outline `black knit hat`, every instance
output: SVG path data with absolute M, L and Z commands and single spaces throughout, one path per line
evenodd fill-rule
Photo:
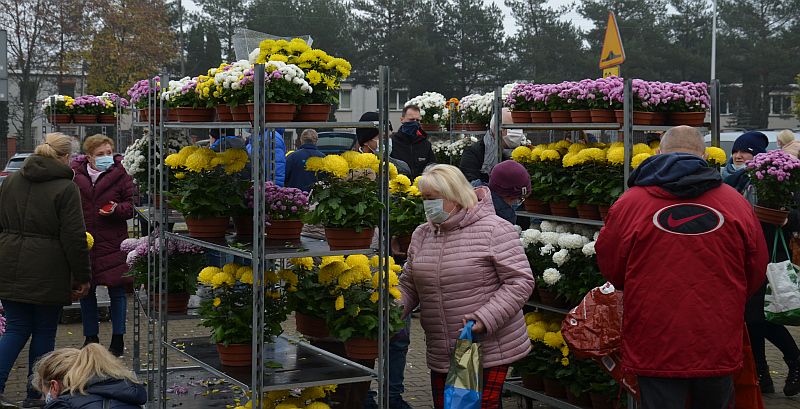
M 761 132 L 755 131 L 750 131 L 743 134 L 736 139 L 732 147 L 732 153 L 738 151 L 751 153 L 753 156 L 761 153 L 765 153 L 769 143 L 767 136 Z
M 359 146 L 362 146 L 379 134 L 378 129 L 372 128 L 356 128 L 356 134 Z M 359 121 L 361 122 L 374 121 L 379 121 L 379 114 L 376 112 L 369 111 L 371 112 L 365 112 L 361 117 Z

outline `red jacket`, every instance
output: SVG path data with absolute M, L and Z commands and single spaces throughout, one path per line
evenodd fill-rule
M 85 157 L 79 159 L 72 164 L 75 174 L 74 181 L 79 188 L 87 231 L 93 235 L 95 240 L 94 246 L 90 252 L 92 268 L 92 283 L 96 285 L 119 286 L 132 282 L 132 278 L 122 277 L 129 271 L 126 262 L 126 254 L 120 250 L 120 243 L 128 237 L 128 227 L 127 220 L 132 218 L 134 213 L 133 198 L 135 191 L 132 178 L 128 175 L 121 163 L 122 156 L 116 155 L 114 164 L 105 172 L 101 174 L 93 186 L 87 170 L 88 163 Z M 114 213 L 108 216 L 99 216 L 99 209 L 111 201 L 118 203 Z
M 623 364 L 625 371 L 643 376 L 677 378 L 711 377 L 731 374 L 742 366 L 742 343 L 745 302 L 764 282 L 768 255 L 762 231 L 751 207 L 743 197 L 731 187 L 719 184 L 719 176 L 698 157 L 657 155 L 641 165 L 631 178 L 632 187 L 612 207 L 596 244 L 597 259 L 602 274 L 619 289 L 624 289 L 623 348 Z M 703 166 L 692 167 L 701 161 Z

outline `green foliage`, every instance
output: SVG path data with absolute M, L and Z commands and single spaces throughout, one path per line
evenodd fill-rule
M 540 342 L 534 342 L 530 353 L 525 357 L 513 364 L 514 368 L 522 375 L 528 375 L 551 376 L 552 362 L 552 350 Z
M 332 294 L 333 286 L 324 285 L 319 283 L 318 278 L 318 269 L 311 270 L 307 270 L 299 266 L 293 266 L 291 269 L 298 278 L 298 282 L 294 291 L 288 291 L 287 296 L 288 310 L 298 312 L 311 316 L 327 320 L 331 319 L 328 315 L 334 312 L 333 307 L 336 297 Z
M 227 345 L 234 344 L 246 344 L 252 342 L 252 321 L 253 317 L 252 298 L 253 286 L 239 283 L 235 286 L 230 288 L 221 288 L 212 290 L 211 297 L 201 301 L 199 314 L 202 318 L 201 325 L 210 328 L 214 342 Z M 283 332 L 281 325 L 288 314 L 285 297 L 280 294 L 280 289 L 276 287 L 264 289 L 269 293 L 278 294 L 278 297 L 265 296 L 265 321 L 264 334 L 266 339 L 279 335 Z M 214 307 L 216 297 L 220 300 L 219 305 Z
M 392 235 L 396 237 L 405 236 L 410 236 L 418 226 L 425 223 L 426 219 L 423 205 L 421 197 L 395 193 L 392 196 L 392 202 L 390 208 L 389 220 L 392 231 Z
M 373 291 L 370 282 L 360 284 L 355 284 L 345 291 L 340 292 L 344 295 L 344 309 L 329 314 L 327 322 L 332 336 L 344 341 L 354 337 L 362 337 L 370 339 L 378 339 L 379 333 L 379 304 L 370 300 Z M 390 300 L 389 305 L 390 310 L 389 327 L 389 333 L 393 335 L 405 327 L 405 322 L 402 318 L 403 307 Z
M 346 228 L 353 228 L 360 232 L 364 229 L 372 229 L 377 226 L 383 206 L 379 199 L 377 182 L 367 177 L 357 177 L 346 180 L 338 179 L 320 171 L 319 176 L 320 180 L 312 191 L 310 202 L 317 203 L 316 208 L 304 217 L 304 223 L 309 224 L 320 224 L 327 227 Z
M 168 262 L 169 268 L 167 273 L 168 287 L 168 293 L 172 294 L 185 293 L 194 294 L 196 290 L 197 276 L 198 272 L 205 266 L 206 259 L 204 254 L 186 253 L 176 253 L 168 256 Z M 131 267 L 128 274 L 133 275 L 135 286 L 147 285 L 147 272 L 148 262 L 147 257 L 139 257 Z M 156 286 L 160 284 L 157 276 L 153 280 Z
M 573 206 L 579 204 L 604 205 L 611 205 L 624 192 L 623 179 L 623 170 L 621 166 L 615 166 L 604 163 L 587 162 L 587 163 L 568 168 L 572 174 L 572 184 L 563 192 Z
M 222 167 L 218 167 L 211 171 L 193 172 L 183 172 L 184 178 L 180 179 L 172 178 L 170 188 L 170 205 L 187 217 L 201 218 L 226 216 L 236 213 L 241 213 L 245 210 L 244 195 L 248 188 L 248 182 L 237 177 L 232 177 L 226 174 Z

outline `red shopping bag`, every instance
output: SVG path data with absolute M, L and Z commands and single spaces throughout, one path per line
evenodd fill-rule
M 764 409 L 761 391 L 758 383 L 758 379 L 751 345 L 746 327 L 745 326 L 743 340 L 743 369 L 733 374 L 735 391 L 735 409 Z

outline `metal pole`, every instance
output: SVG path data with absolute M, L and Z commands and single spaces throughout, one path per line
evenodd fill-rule
M 389 176 L 389 157 L 384 153 L 380 159 L 381 172 L 379 172 L 379 196 L 383 206 L 379 228 L 379 240 L 378 247 L 379 261 L 378 270 L 381 274 L 378 287 L 379 295 L 379 353 L 377 369 L 378 381 L 378 408 L 389 408 L 389 364 L 388 355 L 390 338 L 389 333 L 389 316 L 390 301 L 388 292 L 389 284 L 388 278 L 389 267 L 388 262 L 390 243 L 389 220 L 389 194 L 388 190 Z M 382 133 L 380 140 L 381 152 L 387 152 L 389 132 L 388 127 L 388 120 L 389 70 L 387 66 L 379 66 L 379 127 Z
M 165 409 L 167 405 L 168 373 L 168 322 L 167 300 L 168 286 L 168 265 L 166 227 L 166 215 L 167 205 L 162 202 L 158 209 L 157 222 L 156 220 L 161 245 L 158 246 L 159 272 L 159 300 L 160 310 L 158 316 L 161 339 L 159 359 L 160 394 L 160 406 Z M 156 96 L 160 113 L 158 120 L 158 146 L 160 152 L 167 152 L 165 131 L 164 123 L 167 117 L 167 107 L 165 102 L 160 96 L 160 92 L 156 90 Z M 161 155 L 155 157 L 156 171 L 158 176 L 157 187 L 161 197 L 167 197 L 164 193 L 168 191 L 168 181 L 165 175 L 166 171 Z M 161 84 L 169 84 L 169 74 L 160 76 Z
M 633 137 L 633 128 L 632 124 L 633 120 L 633 107 L 632 84 L 632 79 L 625 79 L 624 86 L 624 120 L 622 131 L 623 129 L 624 153 L 624 189 L 627 190 L 628 186 L 628 181 L 631 171 L 630 167 L 632 155 Z
M 712 0 L 713 2 L 712 32 L 711 69 L 711 81 L 714 81 L 716 78 L 716 41 L 717 21 L 717 17 L 718 13 L 717 8 L 717 0 Z
M 454 143 L 456 139 L 454 127 L 456 122 L 455 120 L 455 116 L 457 112 L 456 104 L 451 102 L 449 105 L 449 136 L 450 144 Z M 450 164 L 452 165 L 459 166 L 459 164 L 454 164 L 452 156 L 450 159 Z
M 502 132 L 502 87 L 497 87 L 495 91 L 495 95 L 493 103 L 493 111 L 496 118 L 495 125 L 493 130 L 495 138 L 497 142 L 498 156 L 498 163 L 503 162 L 503 144 L 501 132 Z
M 252 408 L 259 408 L 263 406 L 263 389 L 264 377 L 263 358 L 264 335 L 265 275 L 265 219 L 264 196 L 265 180 L 272 178 L 272 167 L 268 159 L 274 157 L 274 149 L 272 145 L 270 136 L 265 133 L 264 110 L 264 86 L 265 66 L 257 63 L 254 68 L 254 125 L 251 137 L 252 154 L 251 161 L 253 168 L 252 176 L 254 193 L 254 216 L 252 258 L 254 281 L 252 307 L 253 305 L 252 340 L 253 353 L 252 360 L 252 383 L 251 388 L 253 404 Z
M 156 217 L 156 207 L 155 198 L 158 191 L 156 184 L 156 176 L 157 152 L 155 133 L 156 128 L 155 105 L 156 101 L 155 96 L 156 83 L 155 79 L 149 79 L 149 86 L 147 110 L 148 110 L 148 147 L 149 157 L 148 178 L 148 193 L 150 203 L 148 207 L 148 248 L 153 248 L 155 244 L 155 238 L 153 234 L 153 223 Z M 156 349 L 156 328 L 154 319 L 155 307 L 153 301 L 153 296 L 156 291 L 156 258 L 154 252 L 148 251 L 147 313 L 147 380 L 148 396 L 155 397 L 156 377 L 155 367 Z
M 715 147 L 720 147 L 720 107 L 719 103 L 720 97 L 720 82 L 716 79 L 712 79 L 710 86 L 711 108 L 710 128 L 711 134 L 711 145 Z

